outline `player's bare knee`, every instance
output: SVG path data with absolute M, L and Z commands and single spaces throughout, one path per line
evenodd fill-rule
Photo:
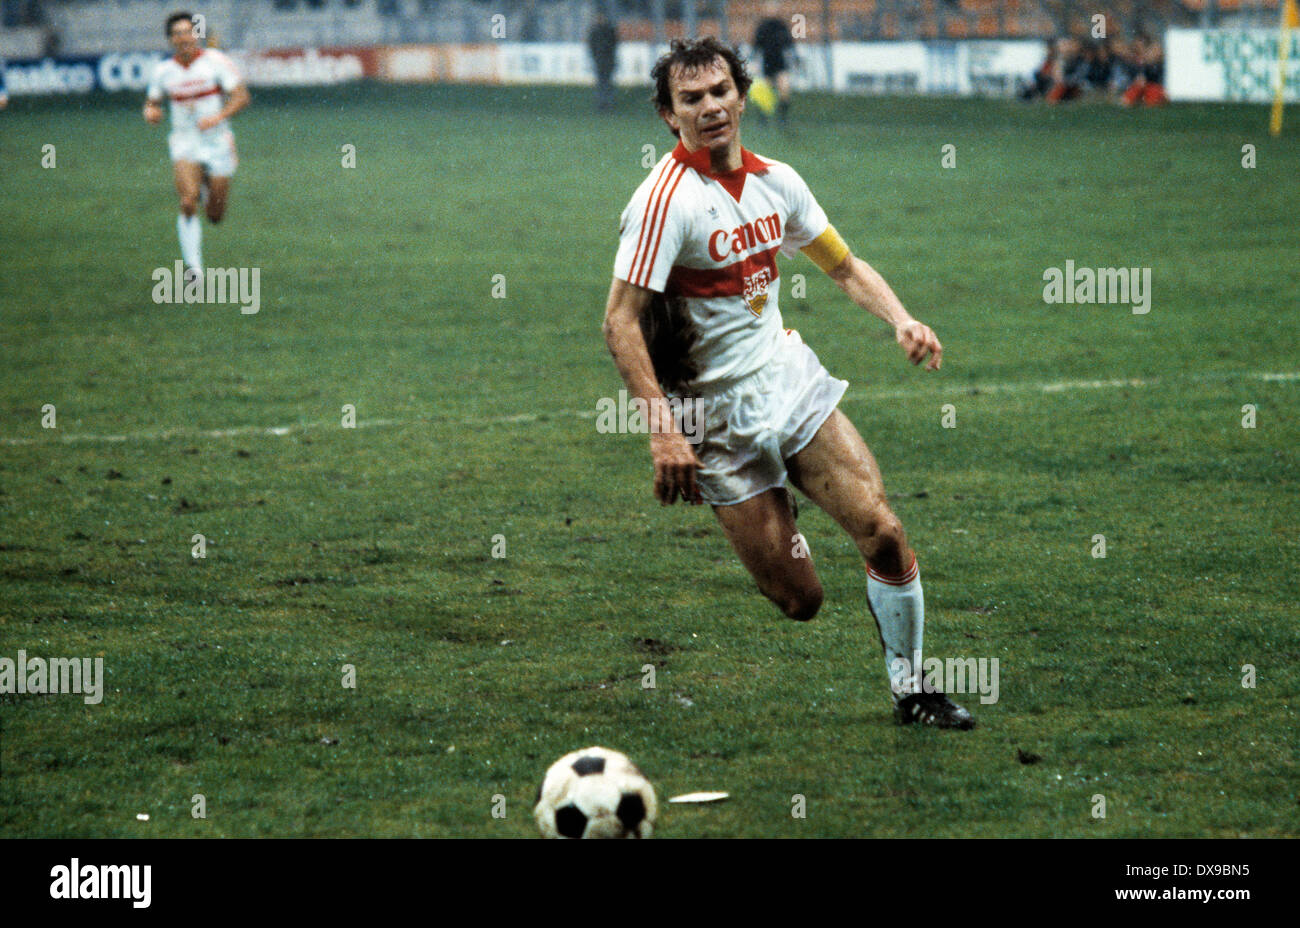
M 886 506 L 868 514 L 853 528 L 852 533 L 860 549 L 871 558 L 878 552 L 882 554 L 901 549 L 905 542 L 905 534 L 900 520 Z
M 883 552 L 901 552 L 906 543 L 904 531 L 901 522 L 891 511 L 876 522 L 874 537 L 878 548 Z
M 211 223 L 216 224 L 220 222 L 224 215 L 224 204 L 215 207 L 210 204 L 207 211 L 207 217 Z
M 191 196 L 187 195 L 180 198 L 180 212 L 187 218 L 195 215 L 198 207 L 198 199 L 197 195 Z
M 906 561 L 910 560 L 906 535 L 899 520 L 891 514 L 887 519 L 883 519 L 876 527 L 870 538 L 864 543 L 860 542 L 860 548 L 868 567 L 887 575 L 898 575 L 907 569 Z

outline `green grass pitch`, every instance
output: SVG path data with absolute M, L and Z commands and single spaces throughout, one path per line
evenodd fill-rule
M 664 796 L 704 788 L 730 791 L 727 804 L 661 808 L 660 836 L 1275 836 L 1300 834 L 1298 555 L 1300 125 L 1270 140 L 1263 107 L 1023 107 L 1000 101 L 799 98 L 793 135 L 747 123 L 746 147 L 796 166 L 847 239 L 946 343 L 942 373 L 910 368 L 881 324 L 856 309 L 805 258 L 781 264 L 787 288 L 803 273 L 807 296 L 786 299 L 784 318 L 852 388 L 842 405 L 878 456 L 892 500 L 919 553 L 927 600 L 927 654 L 1000 660 L 1000 695 L 968 735 L 894 727 L 862 569 L 849 539 L 809 504 L 800 517 L 828 595 L 812 624 L 789 623 L 755 591 L 706 509 L 654 504 L 645 436 L 597 433 L 595 403 L 622 388 L 599 331 L 622 205 L 672 139 L 637 90 L 598 120 L 586 90 L 358 87 L 261 94 L 234 123 L 242 158 L 226 223 L 204 229 L 208 265 L 260 268 L 261 308 L 153 304 L 151 271 L 178 258 L 165 129 L 145 126 L 135 97 L 13 103 L 0 117 L 0 351 L 0 656 L 103 657 L 107 683 L 99 706 L 72 695 L 0 695 L 0 834 L 7 836 L 531 836 L 531 797 L 547 765 L 565 752 L 597 742 L 630 753 Z M 1066 264 L 1152 268 L 1152 307 L 1044 304 L 1043 271 Z M 355 404 L 358 428 L 341 428 L 343 404 Z M 195 532 L 208 538 L 207 558 L 190 556 Z M 57 429 L 41 428 L 44 404 L 56 406 Z

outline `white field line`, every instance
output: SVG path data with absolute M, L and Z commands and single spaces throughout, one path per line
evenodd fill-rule
M 1185 383 L 1206 383 L 1218 381 L 1253 380 L 1268 382 L 1300 382 L 1300 372 L 1284 372 L 1278 373 L 1250 372 L 1238 374 L 1197 375 L 1171 378 L 1133 378 L 1047 382 L 1024 382 L 1001 384 L 969 383 L 961 385 L 941 384 L 928 384 L 889 390 L 851 389 L 845 393 L 845 399 L 862 400 L 882 398 L 902 398 L 914 396 L 919 393 L 938 394 L 978 395 L 1000 393 L 1034 393 L 1051 394 L 1082 390 L 1125 388 L 1138 388 Z
M 844 399 L 859 400 L 915 397 L 918 393 L 960 395 L 1006 393 L 1029 393 L 1052 394 L 1081 390 L 1148 387 L 1164 384 L 1240 379 L 1267 382 L 1300 382 L 1300 372 L 1253 373 L 1183 377 L 1165 380 L 1159 378 L 1032 382 L 1000 384 L 937 384 L 885 390 L 849 390 Z M 336 419 L 279 426 L 242 426 L 210 430 L 183 428 L 115 434 L 62 434 L 55 430 L 39 437 L 0 437 L 0 446 L 22 446 L 52 443 L 115 443 L 251 436 L 282 437 L 325 428 L 340 428 Z M 598 414 L 594 408 L 582 410 L 555 410 L 545 413 L 524 413 L 505 416 L 458 420 L 458 424 L 467 426 L 528 424 L 543 420 L 571 418 L 594 419 Z M 368 419 L 358 416 L 356 428 L 396 427 L 421 423 L 437 424 L 437 419 Z
M 184 428 L 117 434 L 83 434 L 54 435 L 47 438 L 0 438 L 0 445 L 25 445 L 40 444 L 52 441 L 69 444 L 76 443 L 117 443 L 141 441 L 167 441 L 175 439 L 220 438 L 247 436 L 272 436 L 281 437 L 305 431 L 309 429 L 329 426 L 339 420 L 330 420 L 319 422 L 270 427 L 260 426 L 246 426 L 209 430 Z M 356 427 L 380 427 L 406 424 L 406 420 L 375 419 L 371 420 L 358 419 Z

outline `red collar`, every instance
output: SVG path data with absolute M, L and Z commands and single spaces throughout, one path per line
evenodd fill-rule
M 712 172 L 710 153 L 708 147 L 702 147 L 693 152 L 688 151 L 680 140 L 671 154 L 674 159 L 694 169 L 703 176 L 717 180 L 738 203 L 740 199 L 746 175 L 750 173 L 763 173 L 767 168 L 767 164 L 747 149 L 741 148 L 741 167 L 729 172 L 717 173 Z

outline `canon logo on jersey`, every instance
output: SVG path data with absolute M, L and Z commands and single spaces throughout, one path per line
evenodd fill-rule
M 731 255 L 740 255 L 760 245 L 778 244 L 781 236 L 781 225 L 779 215 L 774 213 L 769 216 L 741 225 L 730 231 L 720 229 L 713 232 L 708 238 L 708 248 L 710 256 L 716 261 L 724 261 Z

